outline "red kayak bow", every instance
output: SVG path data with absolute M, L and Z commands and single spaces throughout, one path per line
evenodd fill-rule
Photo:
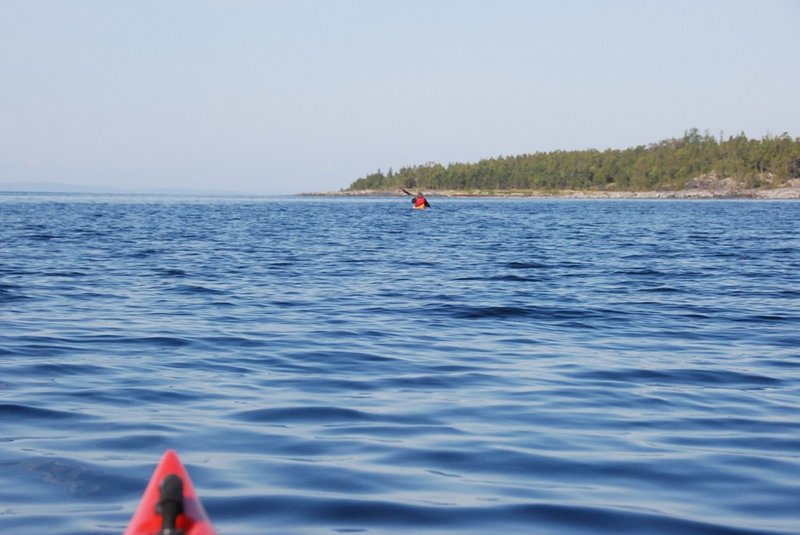
M 174 450 L 166 450 L 146 489 L 138 507 L 123 535 L 215 535 L 215 532 L 197 495 L 188 473 Z

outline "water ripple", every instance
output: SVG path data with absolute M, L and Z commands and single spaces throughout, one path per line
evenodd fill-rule
M 797 482 L 800 478 L 800 290 L 800 203 L 441 199 L 426 213 L 415 213 L 396 199 L 233 198 L 158 198 L 143 196 L 0 195 L 0 427 L 0 530 L 4 534 L 107 535 L 121 533 L 159 456 L 166 447 L 179 450 L 220 533 L 333 533 L 756 534 L 798 533 Z

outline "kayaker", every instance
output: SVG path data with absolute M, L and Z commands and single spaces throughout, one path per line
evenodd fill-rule
M 418 192 L 416 197 L 412 198 L 412 201 L 414 208 L 419 209 L 431 207 L 427 200 L 421 192 Z

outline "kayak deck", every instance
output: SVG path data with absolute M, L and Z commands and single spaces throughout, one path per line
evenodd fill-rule
M 198 535 L 215 535 L 215 532 L 195 490 L 188 473 L 174 450 L 167 450 L 155 470 L 124 535 Z

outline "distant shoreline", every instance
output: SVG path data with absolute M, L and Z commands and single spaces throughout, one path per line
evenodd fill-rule
M 536 190 L 496 190 L 492 191 L 470 190 L 424 190 L 425 195 L 431 197 L 445 197 L 456 198 L 460 197 L 481 198 L 554 198 L 577 199 L 713 199 L 796 200 L 800 199 L 800 179 L 792 180 L 779 187 L 748 188 L 733 179 L 697 179 L 689 184 L 687 188 L 680 190 L 624 191 L 576 190 L 556 190 L 552 191 Z M 395 190 L 359 190 L 355 191 L 345 191 L 299 194 L 305 196 L 337 197 L 406 196 L 402 192 Z
M 680 199 L 691 200 L 711 199 L 794 200 L 800 200 L 800 189 L 792 188 L 782 188 L 774 190 L 753 190 L 732 194 L 709 191 L 645 191 L 641 192 L 566 191 L 546 192 L 542 191 L 526 192 L 482 192 L 425 190 L 425 196 L 433 198 L 487 198 L 592 199 L 649 199 L 676 200 Z M 404 194 L 392 191 L 372 190 L 357 191 L 326 192 L 310 193 L 299 193 L 298 196 L 313 197 L 404 197 Z

